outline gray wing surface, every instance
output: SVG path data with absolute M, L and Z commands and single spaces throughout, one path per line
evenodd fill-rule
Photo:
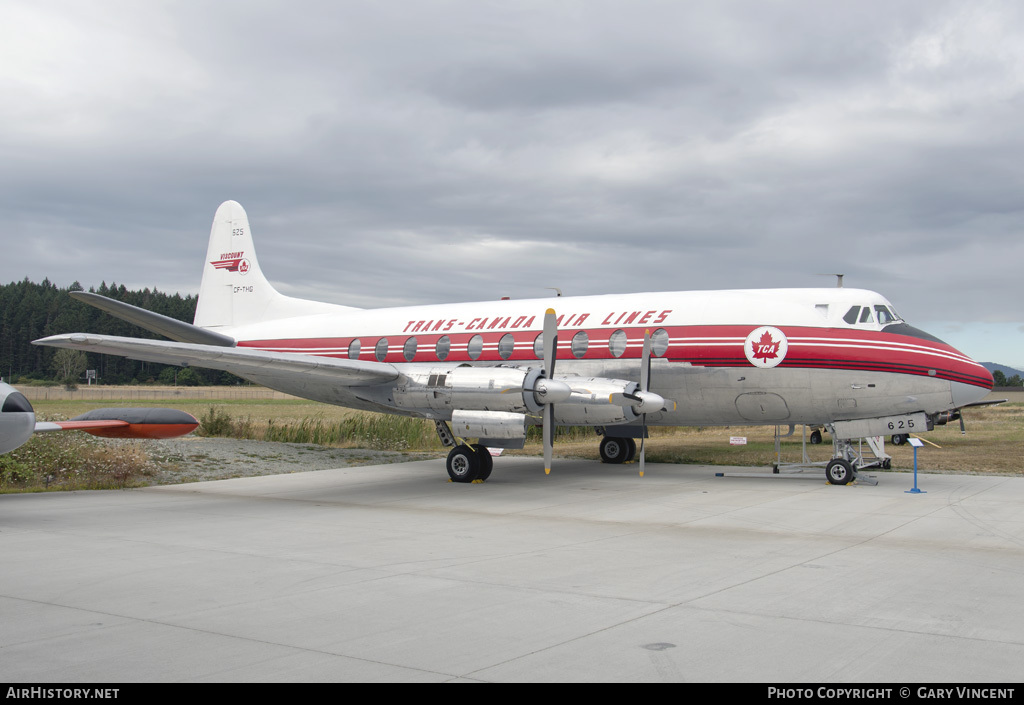
M 131 323 L 179 342 L 230 347 L 235 346 L 235 340 L 228 336 L 112 299 L 94 293 L 77 291 L 68 293 L 72 297 Z
M 230 347 L 79 333 L 52 336 L 32 341 L 37 345 L 67 348 L 177 366 L 193 366 L 227 371 L 244 377 L 248 374 L 264 376 L 268 374 L 278 378 L 304 379 L 317 378 L 348 386 L 367 386 L 389 382 L 399 378 L 399 372 L 393 365 L 386 363 L 332 358 L 298 354 L 273 352 L 241 347 Z

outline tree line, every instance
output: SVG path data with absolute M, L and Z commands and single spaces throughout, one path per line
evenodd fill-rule
M 33 340 L 51 335 L 78 332 L 157 339 L 164 338 L 110 315 L 70 297 L 69 292 L 85 290 L 77 281 L 66 288 L 57 287 L 47 279 L 38 284 L 27 279 L 0 286 L 0 377 L 13 384 L 37 380 L 85 383 L 85 370 L 96 370 L 96 382 L 103 384 L 132 384 L 161 383 L 187 385 L 235 384 L 242 380 L 235 376 L 221 371 L 177 367 L 94 353 L 81 353 L 30 344 Z M 103 282 L 99 288 L 89 287 L 89 291 L 183 321 L 192 322 L 198 297 L 164 293 L 155 289 L 129 290 L 123 285 Z
M 1014 386 L 1024 386 L 1024 380 L 1019 374 L 1015 374 L 1008 378 L 1006 377 L 1004 372 L 1000 370 L 994 370 L 992 373 L 995 387 Z

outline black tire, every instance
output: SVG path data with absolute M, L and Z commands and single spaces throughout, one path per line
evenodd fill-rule
M 612 464 L 620 464 L 626 462 L 630 454 L 628 441 L 633 440 L 622 438 L 604 437 L 600 444 L 600 454 L 602 462 Z M 635 454 L 635 441 L 633 444 Z
M 473 449 L 464 445 L 460 445 L 451 450 L 447 459 L 446 466 L 449 476 L 453 482 L 470 483 L 479 477 L 481 466 L 480 455 Z
M 625 439 L 627 447 L 627 456 L 624 462 L 629 462 L 633 461 L 636 456 L 638 447 L 636 441 L 630 437 Z
M 834 458 L 826 465 L 826 476 L 829 483 L 836 485 L 846 485 L 853 481 L 854 477 L 854 473 L 852 465 L 847 461 L 841 458 Z
M 809 438 L 809 442 L 814 445 L 821 444 L 822 440 L 822 435 L 821 431 L 816 429 L 811 433 Z
M 474 444 L 472 447 L 477 453 L 479 461 L 480 469 L 476 479 L 486 481 L 490 476 L 493 469 L 493 458 L 488 448 L 479 444 Z
M 895 445 L 900 446 L 905 444 L 908 440 L 908 434 L 895 434 L 891 436 L 891 442 Z

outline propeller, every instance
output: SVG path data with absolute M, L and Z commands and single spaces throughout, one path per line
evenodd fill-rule
M 542 439 L 546 474 L 550 474 L 553 454 L 553 442 L 555 429 L 553 407 L 555 403 L 565 402 L 570 398 L 573 391 L 568 384 L 553 379 L 557 353 L 557 320 L 555 310 L 549 307 L 544 316 L 542 336 L 543 343 L 541 376 L 534 380 L 532 389 L 522 388 L 523 392 L 533 392 L 535 402 L 542 406 Z M 517 391 L 511 388 L 501 393 Z
M 652 341 L 650 331 L 646 329 L 644 337 L 641 359 L 641 366 L 640 383 L 638 389 L 633 392 L 611 394 L 609 401 L 620 406 L 630 406 L 641 415 L 643 431 L 641 437 L 641 441 L 639 457 L 639 473 L 642 478 L 645 470 L 645 439 L 647 435 L 647 414 L 676 409 L 676 403 L 650 391 L 651 361 Z

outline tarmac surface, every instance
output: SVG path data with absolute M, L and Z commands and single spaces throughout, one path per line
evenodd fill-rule
M 908 473 L 877 473 L 878 485 L 829 486 L 820 474 L 799 478 L 714 477 L 723 468 L 649 464 L 644 479 L 631 467 L 561 459 L 546 477 L 537 458 L 498 458 L 488 483 L 450 484 L 438 460 L 112 491 L 0 496 L 0 682 L 502 681 L 667 681 L 799 683 L 1020 682 L 1024 677 L 1024 478 L 924 474 L 917 480 L 925 494 L 907 494 L 914 481 Z

